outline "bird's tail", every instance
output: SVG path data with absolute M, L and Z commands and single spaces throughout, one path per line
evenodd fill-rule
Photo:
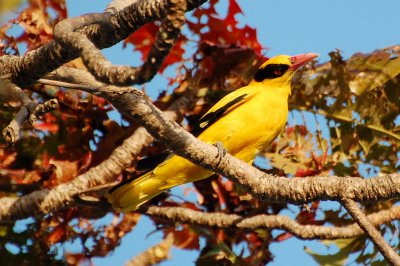
M 132 180 L 128 180 L 117 185 L 109 190 L 106 195 L 106 196 L 111 205 L 112 204 L 113 208 L 120 211 L 127 212 L 135 210 L 147 201 L 161 193 L 165 189 L 159 189 L 162 187 L 162 183 L 160 179 L 155 178 L 154 173 L 151 171 L 137 178 Z

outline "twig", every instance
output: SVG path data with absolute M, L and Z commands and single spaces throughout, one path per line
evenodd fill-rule
M 9 145 L 13 145 L 19 138 L 19 133 L 23 123 L 24 122 L 28 119 L 29 113 L 26 106 L 22 106 L 21 108 L 14 118 L 9 124 L 7 127 L 3 129 L 2 133 L 5 139 L 5 140 Z
M 51 99 L 40 104 L 36 104 L 31 101 L 26 101 L 17 114 L 7 127 L 3 129 L 2 133 L 5 139 L 8 144 L 13 145 L 19 138 L 19 133 L 23 123 L 27 121 L 32 125 L 37 119 L 37 117 L 44 115 L 44 114 L 53 110 L 57 107 L 58 103 L 56 99 Z
M 126 263 L 125 266 L 145 266 L 154 265 L 159 263 L 169 258 L 169 251 L 173 244 L 174 240 L 173 234 L 170 233 L 158 244 L 151 247 L 147 250 L 141 253 Z
M 361 210 L 357 205 L 357 204 L 353 199 L 345 198 L 341 200 L 343 205 L 349 213 L 358 224 L 371 239 L 379 251 L 380 251 L 387 261 L 393 265 L 400 265 L 400 257 L 391 247 L 385 240 L 378 230 L 374 226 L 364 213 Z
M 28 120 L 30 124 L 32 124 L 36 121 L 38 117 L 43 116 L 43 115 L 56 109 L 58 105 L 58 103 L 57 99 L 51 99 L 49 100 L 44 102 L 36 105 L 34 109 L 31 111 L 30 112 L 29 118 Z
M 37 80 L 37 84 L 38 83 L 46 85 L 62 87 L 70 89 L 85 89 L 86 91 L 91 90 L 94 92 L 96 91 L 97 86 L 93 86 L 81 84 L 72 83 L 54 80 L 48 79 L 41 79 Z

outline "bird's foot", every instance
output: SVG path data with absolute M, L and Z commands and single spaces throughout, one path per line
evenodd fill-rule
M 218 151 L 218 155 L 217 157 L 223 158 L 227 153 L 227 151 L 223 145 L 223 143 L 219 141 L 218 141 L 213 145 L 217 147 Z

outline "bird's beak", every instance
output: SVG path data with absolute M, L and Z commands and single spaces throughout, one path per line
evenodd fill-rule
M 302 54 L 290 57 L 290 59 L 289 59 L 292 65 L 290 67 L 291 70 L 295 70 L 307 63 L 311 61 L 315 58 L 319 56 L 319 54 L 313 53 L 305 53 L 307 54 Z

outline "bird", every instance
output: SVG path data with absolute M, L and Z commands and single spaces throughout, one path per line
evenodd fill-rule
M 240 88 L 228 94 L 220 100 L 206 113 L 202 116 L 192 131 L 196 137 L 206 143 L 213 144 L 220 148 L 222 143 L 222 150 L 247 163 L 252 164 L 258 153 L 267 147 L 275 139 L 285 126 L 288 114 L 288 98 L 291 93 L 291 81 L 294 73 L 300 67 L 316 58 L 319 55 L 311 52 L 294 56 L 280 55 L 270 58 L 261 65 L 248 85 Z M 166 190 L 179 185 L 204 179 L 213 175 L 212 171 L 203 168 L 178 155 L 172 155 L 159 164 L 155 168 L 136 178 L 126 180 L 110 189 L 106 194 L 108 200 L 115 210 L 125 212 L 135 211 L 143 204 Z

